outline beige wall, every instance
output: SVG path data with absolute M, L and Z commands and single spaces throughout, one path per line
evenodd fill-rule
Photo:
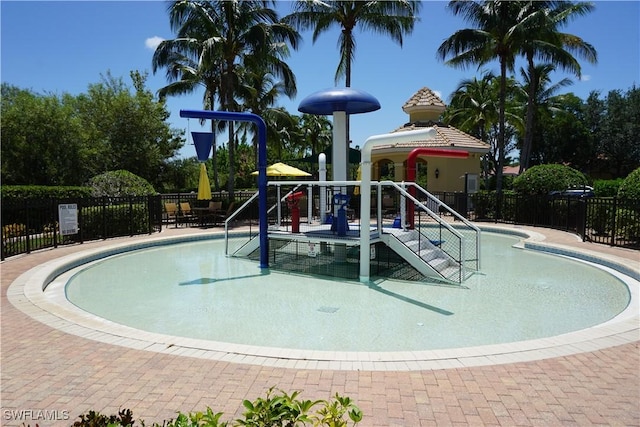
M 476 174 L 480 175 L 481 169 L 480 153 L 470 153 L 468 159 L 459 159 L 436 157 L 420 156 L 420 160 L 427 163 L 428 172 L 427 183 L 427 190 L 431 192 L 460 192 L 464 191 L 464 177 L 465 173 Z M 376 180 L 379 179 L 379 172 L 380 168 L 378 162 L 383 161 L 390 161 L 394 163 L 395 181 L 402 181 L 406 179 L 406 162 L 409 152 L 390 152 L 378 154 L 372 153 L 372 179 Z M 438 169 L 439 173 L 438 178 L 435 178 L 435 170 Z

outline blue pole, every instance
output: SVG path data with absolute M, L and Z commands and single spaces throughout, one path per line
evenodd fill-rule
M 267 163 L 266 130 L 266 125 L 263 119 L 259 116 L 252 113 L 200 110 L 180 110 L 180 117 L 187 118 L 250 122 L 256 124 L 258 135 L 258 175 L 259 231 L 260 253 L 260 268 L 269 268 L 268 255 L 267 202 L 267 177 L 266 173 Z

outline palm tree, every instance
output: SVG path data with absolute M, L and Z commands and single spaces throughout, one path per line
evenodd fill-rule
M 331 145 L 332 139 L 332 123 L 324 116 L 313 115 L 304 113 L 301 117 L 300 122 L 301 131 L 306 142 L 307 146 L 311 148 L 311 156 L 315 156 L 319 154 Z
M 266 120 L 268 133 L 271 126 L 284 122 L 291 121 L 290 115 L 281 108 L 272 108 L 280 96 L 284 95 L 290 98 L 295 97 L 297 90 L 295 76 L 290 68 L 282 59 L 289 56 L 289 50 L 287 45 L 280 43 L 275 43 L 257 55 L 253 55 L 245 57 L 244 73 L 239 85 L 238 92 L 239 97 L 242 101 L 242 109 L 261 116 Z M 256 169 L 258 166 L 258 135 L 253 131 L 253 149 Z M 270 68 L 264 65 L 270 61 L 276 61 L 281 79 L 279 80 L 271 72 Z M 246 130 L 251 126 L 245 123 L 240 126 Z
M 568 78 L 564 78 L 552 85 L 550 74 L 556 69 L 555 65 L 549 64 L 539 64 L 530 69 L 521 68 L 520 72 L 523 82 L 521 89 L 521 100 L 526 98 L 527 108 L 527 118 L 524 136 L 525 142 L 528 134 L 532 141 L 536 131 L 537 118 L 541 116 L 549 116 L 560 113 L 563 105 L 561 96 L 556 95 L 559 90 L 574 83 Z M 529 110 L 532 110 L 531 127 L 529 129 Z M 533 143 L 529 148 L 529 162 L 533 147 Z M 535 86 L 535 91 L 530 90 Z
M 354 29 L 357 24 L 364 30 L 370 30 L 390 37 L 401 46 L 403 42 L 403 34 L 409 34 L 413 29 L 421 5 L 419 1 L 394 0 L 390 1 L 327 1 L 304 0 L 295 2 L 294 12 L 283 19 L 295 26 L 300 30 L 305 30 L 313 27 L 313 43 L 317 40 L 320 35 L 334 26 L 339 26 L 341 30 L 339 41 L 340 51 L 340 59 L 335 76 L 335 82 L 339 81 L 341 77 L 345 77 L 345 87 L 351 87 L 351 68 L 355 55 L 356 44 Z
M 497 153 L 496 134 L 495 125 L 498 121 L 499 111 L 499 79 L 491 73 L 487 71 L 480 80 L 476 78 L 461 81 L 452 96 L 449 104 L 443 116 L 444 122 L 470 134 L 491 145 L 492 149 L 483 159 L 483 171 L 486 182 L 486 188 L 489 188 L 488 179 L 491 171 L 496 169 L 498 162 L 496 161 Z M 516 129 L 522 129 L 521 109 L 514 99 L 517 87 L 515 80 L 507 79 L 507 102 L 505 111 L 506 120 L 509 125 L 506 130 L 508 135 L 513 134 Z M 505 149 L 505 156 L 510 150 L 508 143 Z
M 171 19 L 172 28 L 178 32 L 177 37 L 172 40 L 165 40 L 158 45 L 152 58 L 152 70 L 155 75 L 159 68 L 166 68 L 166 78 L 169 84 L 158 91 L 159 97 L 182 95 L 192 93 L 200 88 L 204 88 L 203 101 L 203 108 L 213 110 L 215 106 L 216 95 L 220 88 L 221 65 L 219 59 L 219 54 L 210 42 L 210 35 L 204 26 L 201 31 L 195 31 L 184 25 L 180 25 L 179 17 L 189 5 L 184 2 L 176 2 L 169 8 Z M 214 122 L 211 122 L 211 130 L 214 135 L 214 141 L 212 155 L 214 188 L 219 191 L 219 183 L 216 146 L 215 141 L 216 130 Z
M 476 65 L 480 66 L 498 59 L 500 70 L 499 111 L 498 122 L 499 127 L 498 142 L 498 164 L 496 168 L 496 191 L 501 194 L 506 141 L 505 120 L 507 71 L 514 69 L 515 58 L 520 54 L 523 41 L 526 37 L 527 18 L 525 14 L 527 9 L 522 6 L 527 2 L 504 0 L 473 1 L 461 0 L 453 0 L 447 6 L 456 15 L 461 15 L 465 19 L 478 27 L 459 30 L 442 43 L 437 51 L 439 57 L 444 61 L 447 57 L 452 56 L 446 63 L 453 66 L 465 68 L 469 65 Z
M 448 107 L 443 116 L 445 123 L 450 124 L 478 138 L 484 142 L 489 142 L 488 137 L 492 124 L 497 122 L 499 108 L 493 82 L 496 76 L 489 72 L 484 74 L 481 80 L 475 78 L 463 80 L 455 90 Z M 483 174 L 486 181 L 489 175 L 488 156 L 483 156 Z
M 443 118 L 445 122 L 486 142 L 488 130 L 492 123 L 497 121 L 499 111 L 498 100 L 498 95 L 494 90 L 495 86 L 492 82 L 497 78 L 490 72 L 486 72 L 479 81 L 477 78 L 463 80 L 459 84 L 452 95 L 451 100 Z
M 188 40 L 174 46 L 182 53 L 203 63 L 202 67 L 215 75 L 215 84 L 210 91 L 212 97 L 208 105 L 211 109 L 213 105 L 213 96 L 217 97 L 222 111 L 240 111 L 240 104 L 238 98 L 243 76 L 251 70 L 250 66 L 257 63 L 258 57 L 263 71 L 286 80 L 292 76 L 287 74 L 285 65 L 281 59 L 282 49 L 273 49 L 277 45 L 287 44 L 296 50 L 301 36 L 289 25 L 279 22 L 277 13 L 267 5 L 275 2 L 243 0 L 211 1 L 194 2 L 186 0 L 179 0 L 171 3 L 169 9 L 172 28 L 177 31 L 178 39 Z M 230 166 L 228 186 L 229 196 L 233 201 L 234 195 L 235 157 L 235 125 L 231 122 L 228 126 L 229 138 L 229 160 Z
M 527 62 L 529 77 L 525 135 L 520 157 L 520 172 L 524 171 L 529 165 L 532 146 L 535 115 L 535 98 L 537 91 L 537 83 L 535 58 L 539 58 L 575 75 L 579 79 L 581 75 L 581 68 L 574 54 L 592 63 L 597 62 L 597 53 L 595 48 L 577 36 L 560 32 L 559 28 L 565 25 L 573 18 L 585 15 L 594 9 L 593 3 L 581 2 L 575 3 L 567 1 L 534 1 L 527 4 L 529 20 L 527 33 L 528 37 L 523 41 L 522 52 Z
M 340 58 L 334 79 L 336 83 L 344 76 L 346 87 L 351 87 L 351 80 L 352 64 L 355 58 L 356 44 L 354 30 L 357 24 L 363 29 L 388 36 L 395 42 L 402 46 L 404 34 L 409 34 L 413 31 L 414 25 L 418 18 L 421 2 L 406 0 L 372 1 L 330 1 L 303 0 L 295 2 L 293 13 L 285 17 L 285 21 L 290 23 L 300 30 L 313 29 L 312 41 L 316 41 L 320 35 L 337 25 L 341 30 L 338 42 L 340 47 Z M 347 151 L 350 140 L 349 123 L 349 118 L 347 114 L 346 131 Z

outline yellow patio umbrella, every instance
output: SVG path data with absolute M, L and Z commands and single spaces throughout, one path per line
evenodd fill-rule
M 271 165 L 267 167 L 266 172 L 267 176 L 293 177 L 307 176 L 311 176 L 311 174 L 299 169 L 289 165 L 280 162 Z M 258 175 L 259 171 L 254 171 L 251 175 Z
M 197 199 L 200 200 L 211 200 L 212 197 L 211 192 L 211 188 L 207 172 L 206 167 L 204 163 L 200 163 L 200 169 L 198 190 Z

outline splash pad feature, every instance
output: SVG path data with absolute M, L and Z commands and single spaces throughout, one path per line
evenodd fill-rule
M 320 91 L 308 97 L 301 103 L 299 110 L 306 113 L 334 115 L 333 180 L 329 181 L 289 183 L 297 186 L 292 192 L 306 186 L 310 201 L 313 196 L 314 185 L 321 192 L 330 190 L 333 209 L 332 222 L 328 228 L 322 223 L 312 225 L 310 209 L 307 220 L 309 224 L 306 231 L 300 230 L 300 217 L 295 218 L 295 230 L 282 229 L 280 220 L 281 204 L 286 201 L 278 196 L 277 205 L 278 218 L 276 228 L 269 227 L 269 211 L 267 205 L 267 187 L 276 184 L 279 195 L 281 183 L 267 183 L 266 160 L 266 125 L 260 116 L 249 113 L 220 112 L 199 110 L 180 110 L 181 117 L 203 119 L 252 122 L 258 125 L 258 193 L 243 205 L 234 215 L 245 209 L 254 198 L 258 197 L 259 235 L 244 243 L 241 249 L 231 253 L 225 250 L 226 255 L 247 257 L 259 250 L 260 268 L 269 268 L 270 252 L 269 239 L 279 240 L 277 250 L 292 244 L 308 243 L 309 247 L 318 244 L 322 247 L 330 247 L 335 264 L 348 264 L 349 252 L 356 255 L 361 282 L 369 282 L 371 274 L 371 259 L 376 256 L 376 244 L 382 243 L 403 259 L 422 276 L 436 277 L 447 282 L 460 284 L 479 269 L 479 229 L 420 187 L 434 205 L 446 210 L 464 223 L 475 239 L 475 253 L 468 251 L 467 237 L 447 223 L 420 201 L 407 192 L 405 183 L 396 183 L 391 181 L 371 182 L 371 150 L 377 145 L 419 141 L 425 139 L 432 139 L 435 135 L 435 128 L 373 136 L 367 139 L 362 150 L 361 163 L 362 181 L 346 181 L 348 163 L 346 133 L 346 115 L 374 111 L 380 108 L 379 101 L 364 92 L 349 88 Z M 438 238 L 428 238 L 426 228 L 407 231 L 404 227 L 400 233 L 383 230 L 381 203 L 381 196 L 384 185 L 401 199 L 402 218 L 406 218 L 407 204 L 416 204 L 437 226 Z M 353 227 L 348 223 L 347 212 L 350 197 L 348 187 L 358 187 L 361 191 L 360 218 L 361 224 Z M 375 213 L 376 227 L 371 226 L 371 185 L 377 186 L 378 208 Z M 228 224 L 232 217 L 225 222 L 225 238 L 228 242 Z M 448 235 L 447 246 L 443 245 L 443 234 Z
M 258 142 L 258 188 L 259 192 L 258 199 L 259 210 L 262 219 L 259 224 L 260 258 L 260 268 L 268 268 L 269 264 L 268 255 L 268 235 L 266 218 L 267 206 L 267 171 L 266 124 L 260 116 L 250 113 L 243 113 L 220 111 L 196 110 L 180 110 L 180 117 L 215 120 L 249 122 L 253 123 L 257 126 Z
M 347 181 L 348 151 L 349 142 L 346 137 L 347 115 L 358 114 L 375 111 L 381 108 L 379 101 L 374 97 L 366 92 L 348 87 L 321 90 L 310 95 L 301 101 L 298 110 L 303 113 L 318 115 L 329 115 L 333 116 L 332 177 L 333 181 Z

